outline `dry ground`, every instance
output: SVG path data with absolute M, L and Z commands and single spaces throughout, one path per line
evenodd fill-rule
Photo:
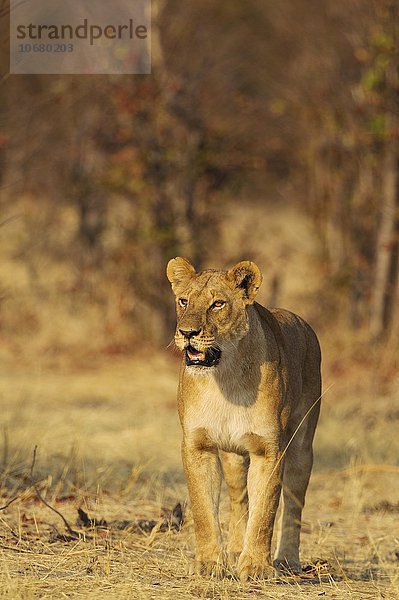
M 0 455 L 2 462 L 2 504 L 14 496 L 18 499 L 0 513 L 0 547 L 1 571 L 0 598 L 156 598 L 165 599 L 208 598 L 233 599 L 262 598 L 351 598 L 356 599 L 399 598 L 399 480 L 397 427 L 399 419 L 398 398 L 393 395 L 377 398 L 365 395 L 350 399 L 338 378 L 327 374 L 327 385 L 335 383 L 325 398 L 316 444 L 316 462 L 304 515 L 302 538 L 302 561 L 315 567 L 302 579 L 243 586 L 231 577 L 220 581 L 185 576 L 187 561 L 192 554 L 192 526 L 189 508 L 181 531 L 142 533 L 118 529 L 111 522 L 141 518 L 158 519 L 164 509 L 186 501 L 186 490 L 179 457 L 180 432 L 175 407 L 175 393 L 178 365 L 174 357 L 148 355 L 137 360 L 122 360 L 89 369 L 74 367 L 49 370 L 34 364 L 22 370 L 13 365 L 2 369 L 0 384 L 1 419 L 4 426 Z M 79 506 L 93 516 L 106 519 L 110 527 L 87 532 L 90 538 L 64 541 L 56 537 L 66 532 L 62 519 L 41 502 L 31 484 L 30 467 L 34 445 L 38 446 L 33 476 L 47 502 L 59 509 L 74 529 Z M 227 504 L 223 494 L 223 519 L 226 523 Z

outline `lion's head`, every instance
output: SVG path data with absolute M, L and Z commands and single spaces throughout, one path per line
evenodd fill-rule
M 224 353 L 234 346 L 236 342 L 245 336 L 249 328 L 247 308 L 254 300 L 262 281 L 261 272 L 255 263 L 243 260 L 227 271 L 207 270 L 197 273 L 192 265 L 184 258 L 178 257 L 169 261 L 167 268 L 167 275 L 176 298 L 177 324 L 175 336 L 175 342 L 178 348 L 185 353 L 186 364 L 190 366 L 203 367 L 215 367 L 220 361 Z

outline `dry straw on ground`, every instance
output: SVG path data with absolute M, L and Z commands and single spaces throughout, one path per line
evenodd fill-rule
M 182 531 L 153 529 L 142 534 L 135 528 L 119 529 L 117 523 L 139 519 L 161 519 L 165 508 L 171 508 L 179 501 L 185 504 L 187 495 L 180 460 L 180 435 L 175 406 L 175 390 L 178 364 L 155 356 L 140 361 L 109 364 L 101 369 L 48 372 L 10 368 L 2 375 L 0 391 L 3 421 L 5 425 L 3 442 L 2 505 L 16 496 L 13 503 L 0 513 L 0 553 L 1 559 L 0 598 L 158 598 L 165 600 L 192 598 L 242 599 L 253 598 L 351 598 L 356 599 L 399 598 L 399 549 L 398 520 L 399 474 L 395 463 L 398 447 L 393 432 L 397 425 L 392 397 L 380 399 L 379 408 L 370 418 L 364 398 L 364 406 L 340 397 L 341 389 L 336 386 L 326 395 L 316 445 L 316 465 L 309 490 L 302 531 L 302 562 L 308 566 L 302 578 L 244 585 L 232 577 L 219 580 L 186 576 L 187 563 L 193 552 L 193 531 L 188 506 Z M 106 519 L 107 525 L 90 530 L 75 524 L 79 506 L 93 518 Z M 74 530 L 84 534 L 76 539 L 69 537 L 64 521 L 38 497 L 37 490 L 44 499 L 61 513 Z M 34 471 L 36 491 L 30 475 L 33 446 L 39 446 Z M 227 521 L 227 501 L 223 493 L 222 510 L 224 527 Z

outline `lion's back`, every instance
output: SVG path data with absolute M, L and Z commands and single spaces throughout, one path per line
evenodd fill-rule
M 301 380 L 314 383 L 315 387 L 320 386 L 320 374 L 321 354 L 320 345 L 316 334 L 312 328 L 303 318 L 288 310 L 279 308 L 268 309 L 256 303 L 256 308 L 262 322 L 264 329 L 272 331 L 279 347 L 284 354 L 289 365 L 289 371 L 295 379 L 299 374 Z

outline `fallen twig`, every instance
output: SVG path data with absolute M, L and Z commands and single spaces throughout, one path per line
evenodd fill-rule
M 34 448 L 32 462 L 30 472 L 30 478 L 32 486 L 34 489 L 38 498 L 45 506 L 51 510 L 61 518 L 69 534 L 75 539 L 79 539 L 83 536 L 80 533 L 72 529 L 72 528 L 67 520 L 61 512 L 49 504 L 42 495 L 33 477 L 33 472 L 36 460 L 37 444 Z
M 32 555 L 36 553 L 35 552 L 16 547 L 8 546 L 9 545 L 0 544 L 0 548 L 6 550 L 15 552 L 19 553 L 30 554 Z
M 108 522 L 103 519 L 98 520 L 90 517 L 83 509 L 79 508 L 78 511 L 79 519 L 83 526 L 87 528 L 119 529 L 121 530 L 128 529 L 138 533 L 151 533 L 156 527 L 158 532 L 165 532 L 171 530 L 180 530 L 184 517 L 181 503 L 177 503 L 171 511 L 167 511 L 168 514 L 161 520 L 147 519 L 142 519 L 115 521 Z
M 83 526 L 87 528 L 94 528 L 98 527 L 107 528 L 107 523 L 104 519 L 100 519 L 100 520 L 94 518 L 90 518 L 87 513 L 80 508 L 78 508 L 78 512 L 79 518 Z
M 6 510 L 11 504 L 21 497 L 21 494 L 18 494 L 12 498 L 4 505 L 0 507 L 0 511 Z

